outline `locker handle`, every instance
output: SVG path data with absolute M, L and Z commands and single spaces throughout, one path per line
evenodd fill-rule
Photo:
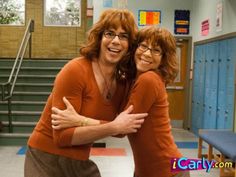
M 217 61 L 221 62 L 223 60 L 220 59 Z
M 211 62 L 214 62 L 214 59 L 211 59 Z
M 218 106 L 217 111 L 220 111 L 220 108 Z
M 227 57 L 227 61 L 230 61 L 229 57 L 228 59 Z
M 228 114 L 228 111 L 225 111 L 226 114 Z
M 207 105 L 204 103 L 203 106 L 204 107 Z
M 209 110 L 210 109 L 213 107 L 209 106 Z

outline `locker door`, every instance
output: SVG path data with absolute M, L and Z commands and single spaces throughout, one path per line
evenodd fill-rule
M 211 109 L 210 103 L 210 99 L 211 83 L 211 57 L 209 51 L 210 49 L 211 51 L 211 43 L 204 45 L 207 52 L 206 51 L 205 66 L 205 93 L 204 104 L 205 110 L 204 108 L 204 113 L 203 128 L 206 129 L 210 127 L 210 119 L 209 117 Z
M 209 102 L 209 127 L 207 128 L 212 128 L 212 129 L 216 128 L 216 117 L 217 99 L 218 81 L 218 45 L 218 41 L 211 43 L 210 46 L 208 53 L 209 53 L 210 61 L 211 65 L 210 63 L 210 85 Z
M 228 46 L 227 40 L 223 40 L 219 42 L 219 64 L 218 81 L 218 96 L 217 113 L 217 129 L 224 129 L 225 127 L 225 117 L 226 101 L 225 103 L 226 97 L 226 67 L 227 49 L 227 44 Z
M 236 51 L 236 38 L 234 38 L 228 40 L 228 45 L 227 49 L 228 49 L 227 53 L 226 68 L 226 100 L 225 119 L 225 128 L 228 129 L 233 129 L 233 123 L 234 115 L 233 117 L 234 103 L 234 91 L 235 69 Z
M 198 76 L 199 74 L 199 79 L 198 96 L 198 103 L 199 103 L 197 108 L 198 120 L 197 125 L 198 129 L 204 128 L 203 127 L 203 122 L 204 112 L 205 106 L 204 108 L 205 90 L 205 69 L 206 51 L 206 45 L 201 45 L 201 50 L 199 64 L 199 71 Z
M 191 125 L 192 131 L 196 134 L 198 133 L 197 122 L 198 117 L 197 114 L 197 101 L 199 86 L 198 77 L 199 79 L 199 61 L 201 50 L 201 46 L 195 46 L 194 54 L 194 58 L 193 73 L 193 86 L 192 103 L 192 116 Z

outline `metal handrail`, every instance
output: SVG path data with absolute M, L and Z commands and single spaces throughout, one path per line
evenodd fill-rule
M 22 41 L 18 51 L 17 56 L 16 58 L 10 74 L 9 78 L 7 82 L 2 84 L 1 86 L 2 92 L 2 100 L 5 101 L 7 100 L 8 102 L 8 115 L 9 127 L 9 131 L 11 134 L 13 129 L 12 124 L 12 120 L 11 101 L 11 97 L 12 97 L 15 86 L 16 81 L 20 70 L 21 66 L 25 53 L 28 44 L 29 42 L 29 58 L 31 58 L 31 44 L 32 42 L 31 33 L 34 32 L 34 20 L 30 19 L 27 25 Z

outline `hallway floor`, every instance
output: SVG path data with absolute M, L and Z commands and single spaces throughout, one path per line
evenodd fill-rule
M 133 164 L 132 153 L 128 142 L 126 138 L 119 139 L 115 138 L 107 138 L 98 142 L 106 142 L 106 149 L 93 148 L 92 153 L 91 159 L 95 161 L 99 168 L 103 177 L 133 177 L 133 169 L 134 165 Z M 0 177 L 23 177 L 24 157 L 24 153 L 25 147 L 7 146 L 0 146 Z M 197 159 L 197 145 L 198 139 L 191 133 L 185 130 L 179 129 L 173 129 L 173 134 L 176 142 L 178 146 L 184 157 L 195 159 Z M 215 177 L 219 176 L 219 169 L 210 169 L 212 170 L 208 173 L 204 170 L 191 171 L 191 177 L 202 177 L 200 176 L 209 177 Z

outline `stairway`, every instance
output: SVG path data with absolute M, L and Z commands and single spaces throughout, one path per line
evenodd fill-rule
M 8 112 L 7 101 L 0 100 L 0 121 L 2 121 L 3 127 L 2 131 L 0 133 L 0 145 L 26 145 L 27 140 L 30 135 L 40 116 L 46 102 L 47 98 L 51 92 L 54 80 L 56 75 L 65 64 L 69 60 L 47 59 L 33 59 L 35 60 L 24 59 L 22 65 L 13 93 L 12 102 L 12 113 L 13 133 L 9 133 L 8 127 Z M 10 59 L 0 59 L 0 83 L 3 83 L 7 81 L 11 71 L 12 65 L 13 67 L 14 60 Z M 1 94 L 1 88 L 0 90 L 0 96 Z

